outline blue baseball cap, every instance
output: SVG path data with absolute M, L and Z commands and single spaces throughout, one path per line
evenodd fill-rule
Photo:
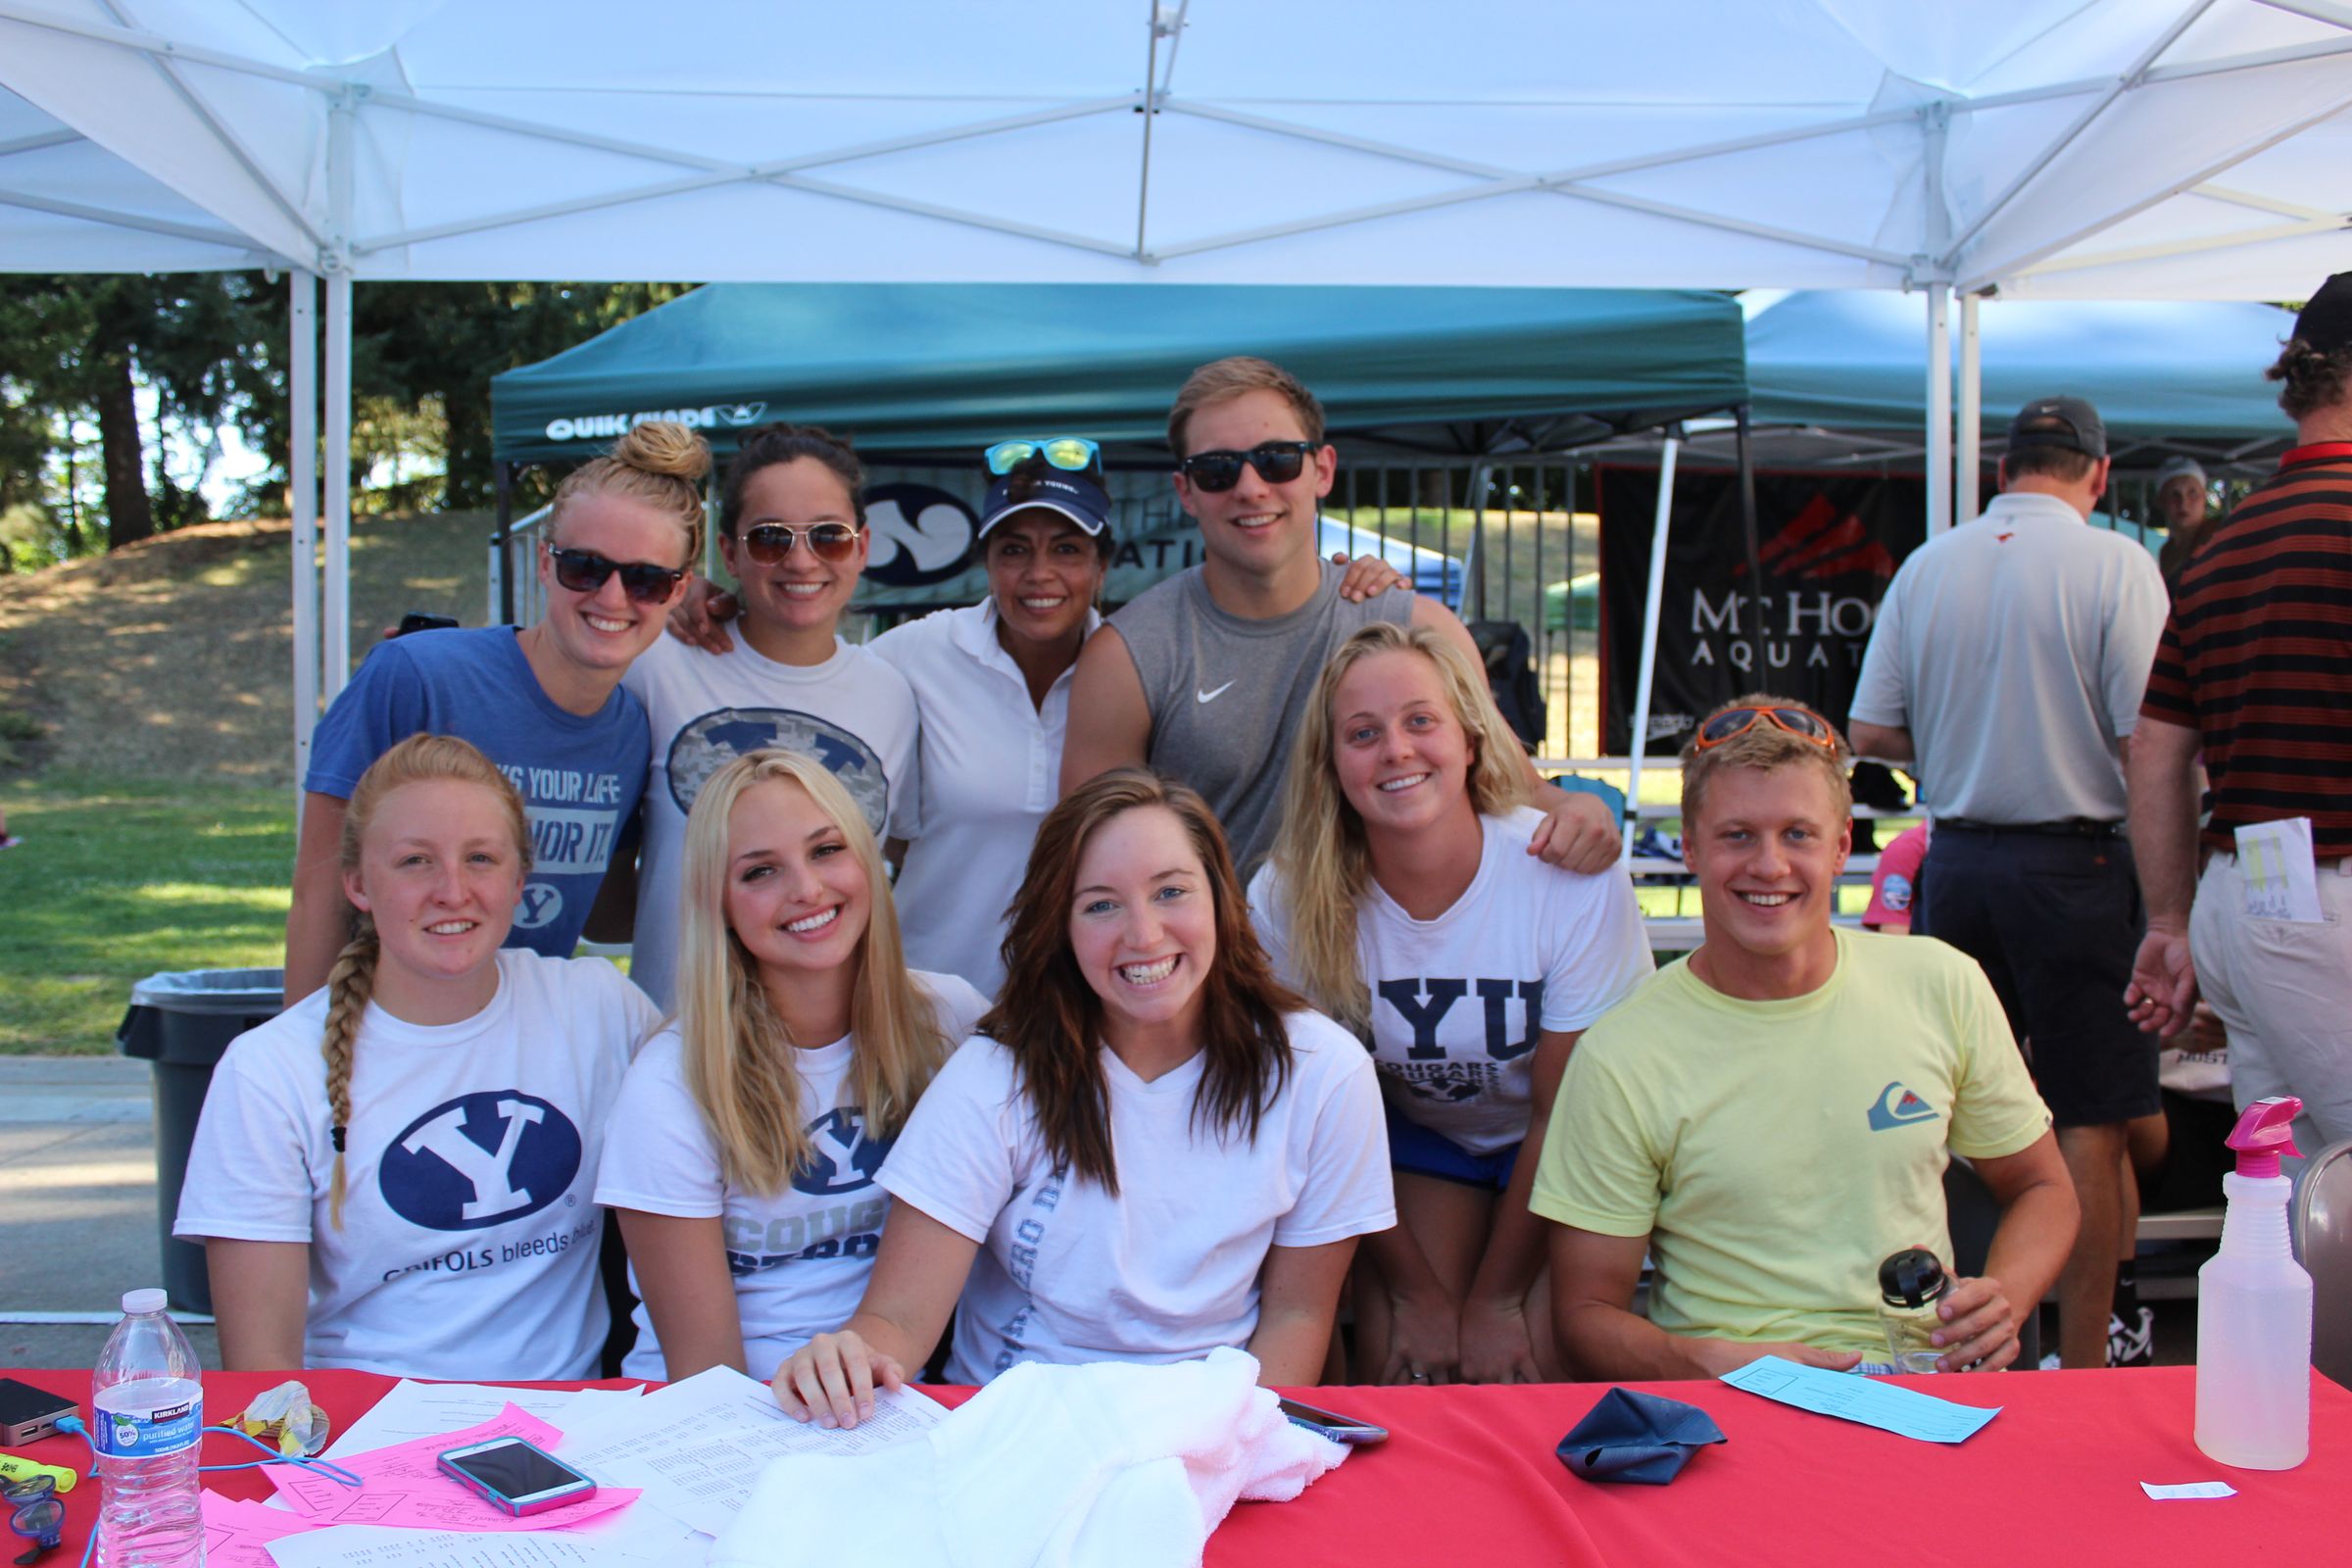
M 1099 536 L 1109 523 L 1110 502 L 1103 488 L 1083 474 L 1060 470 L 1015 472 L 996 479 L 989 488 L 977 537 L 984 539 L 997 524 L 1019 512 L 1041 509 L 1065 516 L 1090 536 Z

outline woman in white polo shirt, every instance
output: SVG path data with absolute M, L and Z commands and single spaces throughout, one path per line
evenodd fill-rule
M 991 592 L 977 605 L 935 612 L 881 635 L 868 648 L 902 674 L 913 691 L 920 721 L 916 786 L 903 793 L 890 832 L 905 848 L 896 898 L 909 965 L 957 975 L 991 998 L 1003 981 L 1004 913 L 1020 880 L 1039 823 L 1055 801 L 1073 664 L 1082 646 L 1102 619 L 1097 609 L 1112 544 L 1099 451 L 1090 439 L 1066 437 L 998 442 L 986 454 L 992 481 L 978 534 Z
M 899 670 L 912 689 L 921 722 L 915 787 L 894 793 L 891 858 L 902 865 L 896 891 L 907 960 L 915 968 L 958 975 L 992 1000 L 1002 985 L 1004 918 L 1045 812 L 1056 803 L 1073 665 L 1102 617 L 1097 610 L 1114 545 L 1108 523 L 1110 505 L 1097 442 L 1066 436 L 1000 440 L 983 454 L 992 481 L 977 533 L 991 592 L 977 605 L 935 612 L 881 635 L 867 649 Z M 1370 554 L 1351 563 L 1341 592 L 1352 600 L 1385 591 L 1403 579 L 1385 560 Z

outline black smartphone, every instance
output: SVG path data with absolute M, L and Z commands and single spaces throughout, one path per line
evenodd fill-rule
M 455 629 L 461 624 L 455 616 L 412 611 L 404 614 L 393 635 L 397 637 L 427 629 Z
M 527 1441 L 513 1438 L 491 1440 L 441 1452 L 438 1466 L 501 1510 L 519 1517 L 582 1500 L 596 1494 L 597 1483 Z
M 1292 1422 L 1339 1443 L 1354 1446 L 1368 1446 L 1385 1441 L 1390 1435 L 1386 1428 L 1286 1397 L 1279 1400 L 1280 1411 Z

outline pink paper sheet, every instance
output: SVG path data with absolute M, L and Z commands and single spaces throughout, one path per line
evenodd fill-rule
M 209 1568 L 276 1568 L 267 1549 L 267 1543 L 289 1534 L 318 1528 L 318 1522 L 298 1514 L 283 1512 L 254 1501 L 227 1498 L 208 1490 L 199 1494 L 205 1535 L 205 1560 Z
M 517 1518 L 501 1511 L 438 1469 L 438 1454 L 451 1448 L 499 1438 L 518 1438 L 552 1450 L 562 1435 L 556 1429 L 511 1403 L 497 1417 L 463 1431 L 419 1439 L 336 1461 L 364 1479 L 364 1487 L 353 1489 L 321 1474 L 289 1466 L 272 1466 L 265 1473 L 307 1525 L 353 1524 L 483 1532 L 544 1530 L 596 1518 L 634 1501 L 640 1494 L 635 1489 L 607 1489 L 580 1502 Z

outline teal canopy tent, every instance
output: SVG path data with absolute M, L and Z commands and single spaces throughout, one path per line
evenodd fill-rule
M 2267 304 L 2230 302 L 1995 301 L 1981 308 L 1982 429 L 1995 449 L 2015 410 L 2036 397 L 2061 393 L 2086 397 L 2101 411 L 2122 466 L 2154 466 L 2158 449 L 2190 453 L 2218 464 L 2246 461 L 2292 438 L 2292 424 L 2277 408 L 2277 385 L 2262 378 L 2293 324 L 2291 314 Z M 1754 419 L 1759 423 L 1917 433 L 1926 417 L 1918 310 L 1912 303 L 1887 293 L 1817 291 L 1791 294 L 1757 311 L 1748 326 L 1747 355 Z
M 1113 445 L 1113 459 L 1163 458 L 1167 406 L 1192 368 L 1225 354 L 1255 353 L 1284 364 L 1319 395 L 1335 432 L 1402 449 L 1456 454 L 1561 447 L 1743 402 L 1743 323 L 1736 301 L 1715 292 L 1602 289 L 1086 285 L 755 284 L 708 285 L 547 361 L 494 378 L 494 455 L 503 462 L 577 461 L 604 446 L 631 420 L 652 416 L 682 417 L 725 449 L 740 429 L 781 417 L 852 431 L 865 453 L 939 453 L 968 461 L 985 442 L 1015 433 L 1082 432 Z

